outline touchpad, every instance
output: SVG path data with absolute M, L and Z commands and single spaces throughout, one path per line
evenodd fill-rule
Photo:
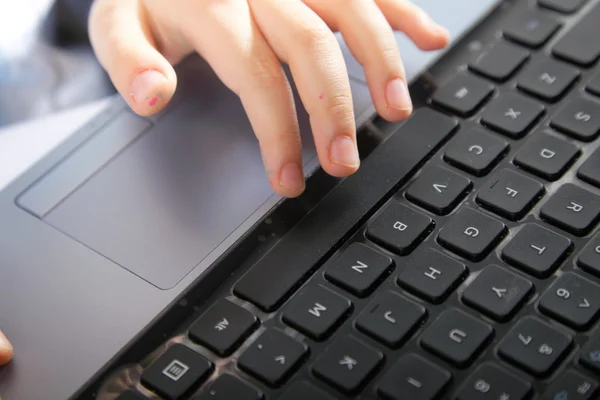
M 181 89 L 188 92 L 177 105 L 154 126 L 127 111 L 98 134 L 98 141 L 112 135 L 128 142 L 116 155 L 108 153 L 112 158 L 89 176 L 72 189 L 68 184 L 80 171 L 77 163 L 64 167 L 77 158 L 102 158 L 103 147 L 96 144 L 86 157 L 81 148 L 54 172 L 58 178 L 49 175 L 20 198 L 20 204 L 32 212 L 57 229 L 161 289 L 171 289 L 187 274 L 274 196 L 266 178 L 257 141 L 238 98 L 212 78 Z M 311 137 L 304 135 L 304 158 L 307 163 L 315 157 Z M 45 208 L 45 204 L 61 185 L 66 188 L 54 206 Z M 310 132 L 303 117 L 303 132 Z M 141 131 L 131 135 L 131 129 Z

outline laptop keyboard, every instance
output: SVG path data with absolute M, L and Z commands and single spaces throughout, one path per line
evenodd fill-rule
M 600 395 L 600 233 L 596 233 L 600 215 L 600 149 L 596 144 L 600 131 L 600 42 L 600 2 L 580 0 L 542 0 L 513 4 L 502 12 L 500 35 L 493 35 L 476 57 L 459 60 L 460 69 L 441 68 L 443 85 L 433 91 L 426 107 L 421 107 L 402 125 L 378 121 L 374 126 L 390 136 L 365 159 L 357 174 L 342 181 L 246 273 L 227 283 L 231 288 L 213 302 L 162 351 L 153 356 L 118 400 L 155 399 L 308 399 L 459 400 L 598 399 Z M 569 19 L 582 16 L 579 22 L 566 28 Z

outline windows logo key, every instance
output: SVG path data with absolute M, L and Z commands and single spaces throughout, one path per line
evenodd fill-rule
M 180 361 L 175 359 L 167 365 L 162 372 L 165 375 L 174 381 L 178 381 L 189 369 L 189 367 Z

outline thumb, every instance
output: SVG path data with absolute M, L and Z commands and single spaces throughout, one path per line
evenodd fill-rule
M 13 355 L 13 348 L 12 346 L 4 334 L 0 330 L 0 366 L 4 365 L 10 361 Z
M 175 90 L 177 78 L 173 67 L 155 47 L 153 37 L 146 17 L 144 8 L 138 0 L 95 0 L 90 12 L 89 29 L 90 40 L 95 53 L 100 63 L 107 72 L 116 88 L 129 105 L 137 114 L 145 116 L 153 114 L 161 110 L 170 100 Z

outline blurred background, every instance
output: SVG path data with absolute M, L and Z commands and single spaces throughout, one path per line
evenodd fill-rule
M 114 94 L 115 90 L 104 71 L 97 62 L 90 46 L 87 34 L 87 15 L 92 0 L 2 0 L 0 4 L 0 129 L 10 125 L 45 116 L 52 113 L 98 100 Z

